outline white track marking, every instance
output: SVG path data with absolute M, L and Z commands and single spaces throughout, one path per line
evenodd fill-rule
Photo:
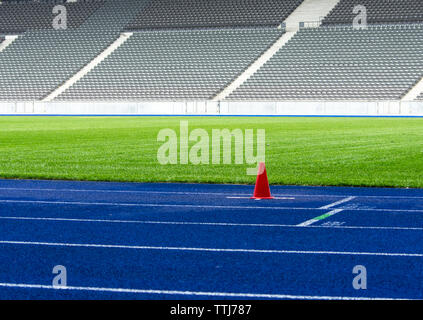
M 394 227 L 386 226 L 388 227 L 366 226 L 326 226 L 322 225 L 316 226 L 309 225 L 309 226 L 292 225 L 278 224 L 264 224 L 242 223 L 211 222 L 194 222 L 172 221 L 158 221 L 126 220 L 95 219 L 80 219 L 64 218 L 42 217 L 16 217 L 0 216 L 0 220 L 19 220 L 47 221 L 70 222 L 102 223 L 134 224 L 147 224 L 170 225 L 180 225 L 203 226 L 221 226 L 254 227 L 277 228 L 306 228 L 337 229 L 342 229 L 387 230 L 400 230 L 419 231 L 423 231 L 423 227 Z
M 82 219 L 62 218 L 40 217 L 16 217 L 0 216 L 0 220 L 22 220 L 47 221 L 70 222 L 81 222 L 104 223 L 134 224 L 147 224 L 170 225 L 181 225 L 214 226 L 228 226 L 251 227 L 296 227 L 291 225 L 273 224 L 259 224 L 237 223 L 213 222 L 195 222 L 173 221 L 158 221 L 126 220 L 95 219 Z
M 276 210 L 287 209 L 290 207 L 270 207 L 248 206 L 236 206 L 214 205 L 201 205 L 179 204 L 162 204 L 140 203 L 119 203 L 97 202 L 90 202 L 68 201 L 55 201 L 33 200 L 6 200 L 2 199 L 4 200 L 0 200 L 0 203 L 23 203 L 46 204 L 74 205 L 85 205 L 108 206 L 115 206 L 138 207 L 170 207 L 193 208 L 210 208 L 215 209 L 219 208 L 224 209 L 263 209 Z M 319 208 L 310 208 L 310 210 L 315 210 Z
M 163 191 L 141 190 L 112 190 L 90 189 L 62 189 L 40 188 L 8 188 L 0 188 L 0 190 L 11 191 L 36 191 L 59 192 L 69 192 L 86 193 L 90 192 L 95 193 L 120 193 L 151 194 L 151 193 L 158 194 L 170 194 L 185 195 L 189 194 L 198 195 L 218 195 L 227 196 L 228 194 L 235 195 L 244 196 L 248 196 L 248 194 L 240 193 L 234 193 L 226 192 L 228 193 L 218 192 L 206 192 L 174 191 Z
M 230 199 L 251 199 L 251 196 L 228 196 L 225 198 Z M 272 199 L 279 200 L 295 200 L 295 197 L 275 197 Z M 257 200 L 261 200 L 259 199 L 254 199 Z
M 309 211 L 318 210 L 325 210 L 321 208 L 299 207 L 288 207 L 254 206 L 236 206 L 214 205 L 197 205 L 175 204 L 170 204 L 132 203 L 118 203 L 96 202 L 83 202 L 61 201 L 26 200 L 10 200 L 2 199 L 0 203 L 23 203 L 42 204 L 65 205 L 72 205 L 115 206 L 138 207 L 170 207 L 193 208 L 200 208 L 223 209 L 249 209 L 284 210 L 294 210 L 292 211 L 301 210 Z M 362 211 L 385 212 L 395 212 L 418 213 L 423 213 L 423 209 L 377 209 L 355 208 L 348 208 L 343 210 L 352 211 Z
M 43 289 L 52 290 L 75 291 L 107 292 L 119 293 L 140 294 L 165 295 L 199 296 L 222 297 L 245 298 L 280 299 L 292 299 L 315 300 L 400 300 L 402 299 L 370 297 L 353 297 L 331 296 L 316 296 L 276 294 L 254 293 L 241 293 L 219 292 L 186 291 L 172 290 L 163 290 L 141 289 L 119 288 L 93 287 L 70 286 L 62 287 L 55 287 L 51 285 L 31 284 L 7 283 L 0 283 L 0 287 L 27 289 Z
M 207 252 L 230 253 L 243 253 L 266 254 L 294 254 L 307 255 L 305 254 L 314 255 L 336 255 L 379 256 L 402 257 L 423 257 L 423 254 L 417 253 L 394 253 L 372 252 L 324 251 L 278 250 L 256 249 L 217 248 L 187 247 L 177 247 L 155 246 L 116 245 L 100 244 L 59 243 L 53 242 L 11 241 L 1 240 L 0 244 L 9 245 L 45 246 L 64 247 L 100 248 L 109 249 L 123 249 L 146 250 L 182 251 Z
M 230 199 L 249 199 L 252 197 L 250 196 L 251 197 L 245 196 L 228 196 L 225 198 Z
M 220 195 L 227 196 L 229 195 L 247 197 L 251 194 L 240 193 L 222 192 L 206 192 L 174 191 L 165 191 L 143 190 L 112 190 L 90 189 L 62 189 L 40 188 L 18 188 L 0 187 L 0 190 L 21 191 L 37 191 L 60 192 L 74 192 L 85 193 L 89 192 L 96 193 L 126 193 L 149 194 L 153 193 L 156 194 L 175 194 L 184 195 L 188 194 L 199 195 Z M 274 197 L 326 197 L 343 198 L 348 197 L 351 195 L 310 194 L 275 194 Z M 414 199 L 423 199 L 423 196 L 420 197 L 416 196 L 384 196 L 356 195 L 355 198 L 371 198 Z
M 343 209 L 335 209 L 323 215 L 309 220 L 297 225 L 297 226 L 302 227 L 306 227 L 311 225 L 317 222 L 325 219 L 338 213 L 343 211 Z M 322 216 L 325 216 L 323 219 Z
M 260 224 L 238 223 L 212 222 L 195 222 L 173 221 L 157 221 L 129 220 L 121 220 L 99 219 L 81 219 L 63 218 L 41 217 L 16 217 L 0 216 L 0 220 L 20 220 L 47 221 L 70 222 L 81 222 L 104 223 L 133 224 L 147 224 L 170 225 L 184 225 L 211 226 L 223 226 L 252 227 L 273 227 L 277 228 L 284 227 L 297 227 L 292 225 L 274 224 Z
M 320 209 L 328 209 L 338 205 L 341 204 L 348 202 L 356 198 L 355 196 L 352 196 L 345 198 L 341 200 L 335 202 L 327 205 L 325 206 L 320 207 Z

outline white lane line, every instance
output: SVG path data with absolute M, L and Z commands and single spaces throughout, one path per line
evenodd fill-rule
M 62 189 L 40 188 L 16 188 L 0 187 L 0 190 L 21 191 L 38 191 L 61 192 L 74 192 L 85 193 L 89 192 L 96 193 L 125 193 L 148 194 L 154 193 L 155 194 L 171 194 L 184 195 L 188 194 L 199 195 L 221 195 L 225 196 L 229 195 L 247 197 L 251 194 L 244 193 L 218 192 L 207 192 L 175 191 L 166 191 L 144 190 L 112 190 L 90 189 Z M 351 195 L 323 194 L 274 194 L 275 197 L 320 197 L 343 198 L 348 197 Z M 405 199 L 423 199 L 423 196 L 419 197 L 420 196 L 384 196 L 356 195 L 355 198 L 372 198 Z
M 343 211 L 343 209 L 335 209 L 325 214 L 309 220 L 299 224 L 296 226 L 302 227 L 306 227 L 311 225 L 319 221 L 323 220 L 332 216 L 338 213 Z
M 51 285 L 31 284 L 9 283 L 0 283 L 0 287 L 27 289 L 36 289 L 81 291 L 102 292 L 124 293 L 137 294 L 168 295 L 195 296 L 226 297 L 241 298 L 286 299 L 320 300 L 400 300 L 402 299 L 389 298 L 367 297 L 354 297 L 332 296 L 316 296 L 298 295 L 276 294 L 254 293 L 242 293 L 222 292 L 190 291 L 168 290 L 139 289 L 121 288 L 93 287 L 71 286 L 59 287 L 55 287 Z
M 372 252 L 325 251 L 278 250 L 256 249 L 213 248 L 193 247 L 177 247 L 155 246 L 116 245 L 96 244 L 63 243 L 49 242 L 14 241 L 1 240 L 0 244 L 9 245 L 45 246 L 64 247 L 100 248 L 113 249 L 123 249 L 146 250 L 182 251 L 207 252 L 230 253 L 247 253 L 270 254 L 298 254 L 307 255 L 305 254 L 314 255 L 336 255 L 379 256 L 402 257 L 423 257 L 423 254 L 417 253 L 394 253 Z
M 214 209 L 218 208 L 225 209 L 267 209 L 274 210 L 287 209 L 290 207 L 273 207 L 261 206 L 263 207 L 255 206 L 237 206 L 215 205 L 200 205 L 178 204 L 161 204 L 139 203 L 119 203 L 97 202 L 90 202 L 68 201 L 55 201 L 33 200 L 4 200 L 0 200 L 0 203 L 23 203 L 46 204 L 74 205 L 85 205 L 108 206 L 116 206 L 139 207 L 171 207 L 194 208 L 210 208 Z M 308 210 L 315 210 L 319 208 L 311 208 Z
M 61 201 L 53 201 L 31 200 L 8 200 L 2 199 L 0 203 L 21 203 L 42 204 L 65 205 L 79 205 L 112 206 L 143 207 L 170 207 L 193 208 L 200 208 L 223 209 L 256 209 L 279 210 L 294 210 L 292 211 L 301 210 L 309 211 L 318 210 L 325 210 L 322 208 L 298 207 L 282 207 L 260 206 L 236 206 L 214 205 L 197 205 L 175 204 L 170 204 L 130 203 L 118 203 L 96 202 L 83 202 Z M 355 208 L 348 208 L 343 210 L 352 211 L 362 211 L 385 212 L 394 212 L 423 213 L 423 209 L 377 209 Z
M 325 206 L 320 207 L 320 209 L 328 209 L 338 205 L 341 204 L 348 202 L 356 198 L 355 196 L 351 196 L 346 198 L 345 198 L 341 200 L 334 202 Z
M 291 225 L 273 224 L 259 224 L 237 223 L 211 222 L 201 222 L 167 221 L 157 221 L 129 220 L 121 220 L 99 219 L 84 219 L 62 218 L 40 217 L 18 217 L 0 216 L 0 220 L 22 220 L 47 221 L 70 222 L 81 222 L 104 223 L 134 224 L 147 224 L 170 225 L 186 225 L 209 226 L 228 226 L 251 227 L 296 227 Z
M 400 230 L 419 231 L 423 231 L 423 227 L 393 227 L 389 226 L 385 227 L 369 226 L 326 226 L 322 225 L 316 226 L 309 225 L 309 226 L 278 224 L 264 224 L 242 223 L 211 222 L 195 222 L 173 221 L 127 220 L 94 219 L 59 218 L 47 217 L 20 217 L 0 216 L 0 220 L 21 220 L 47 221 L 70 222 L 99 223 L 135 224 L 147 224 L 170 225 L 181 225 L 204 226 L 219 226 L 256 227 L 279 228 L 303 228 L 338 229 L 342 229 L 387 230 Z
M 134 224 L 147 224 L 170 225 L 186 225 L 209 226 L 228 226 L 251 227 L 297 227 L 292 225 L 274 224 L 259 224 L 237 223 L 213 222 L 196 222 L 174 221 L 163 221 L 123 220 L 97 219 L 83 219 L 63 218 L 41 217 L 18 217 L 0 216 L 0 220 L 22 220 L 47 221 L 70 222 L 81 222 L 104 223 Z
M 59 192 L 73 192 L 86 193 L 90 192 L 95 193 L 126 193 L 145 194 L 147 195 L 152 193 L 157 194 L 170 194 L 185 195 L 189 194 L 198 195 L 221 195 L 226 196 L 229 194 L 243 196 L 248 196 L 248 194 L 242 193 L 234 193 L 226 192 L 228 193 L 218 192 L 206 192 L 174 191 L 163 191 L 141 190 L 112 190 L 90 189 L 62 189 L 40 188 L 0 188 L 0 190 L 11 191 L 36 191 Z
M 251 199 L 251 196 L 228 196 L 225 198 L 230 199 Z M 272 199 L 279 200 L 295 200 L 295 197 L 275 197 Z

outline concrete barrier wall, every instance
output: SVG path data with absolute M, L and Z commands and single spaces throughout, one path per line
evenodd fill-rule
M 169 115 L 250 115 L 308 115 L 371 116 L 423 116 L 423 102 L 402 102 L 398 101 L 378 102 L 300 102 L 296 101 L 292 102 L 223 102 L 199 101 L 197 102 L 0 102 L 0 114 L 33 114 L 56 115 L 89 115 L 136 115 L 151 114 L 158 115 L 162 114 Z
M 225 102 L 221 104 L 221 114 L 234 114 L 287 115 L 337 115 L 374 116 L 423 116 L 423 102 L 405 102 L 393 101 L 391 102 L 266 102 L 255 103 L 249 102 Z

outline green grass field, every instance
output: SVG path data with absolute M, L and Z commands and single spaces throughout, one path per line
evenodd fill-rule
M 160 165 L 157 160 L 157 151 L 163 142 L 157 142 L 157 133 L 164 128 L 170 128 L 179 133 L 179 120 L 188 120 L 190 129 L 203 128 L 209 132 L 213 129 L 233 128 L 248 129 L 266 129 L 266 165 L 271 184 L 413 187 L 423 187 L 423 119 L 399 118 L 299 118 L 261 117 L 0 117 L 0 178 L 20 178 L 154 182 L 255 183 L 255 177 L 245 175 L 248 165 Z

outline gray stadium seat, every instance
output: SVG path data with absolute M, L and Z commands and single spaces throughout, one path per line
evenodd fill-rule
M 283 31 L 276 28 L 302 1 L 298 0 L 87 0 L 66 4 L 70 9 L 69 30 L 51 30 L 51 6 L 63 0 L 46 0 L 41 2 L 23 1 L 16 3 L 4 2 L 0 7 L 0 44 L 7 34 L 23 32 L 13 43 L 0 53 L 0 100 L 26 101 L 41 100 L 56 89 L 107 48 L 127 29 L 137 30 L 132 37 L 83 78 L 59 96 L 56 100 L 210 100 L 241 74 L 258 57 L 282 35 Z M 421 1 L 361 0 L 341 0 L 324 21 L 325 26 L 312 29 L 302 29 L 270 60 L 255 74 L 229 96 L 228 100 L 399 100 L 423 77 L 423 26 Z M 353 30 L 351 10 L 354 4 L 365 4 L 368 8 L 370 27 L 366 30 Z M 17 9 L 24 10 L 18 14 Z
M 204 28 L 209 27 L 241 27 L 264 26 L 279 26 L 304 0 L 211 0 L 153 0 L 148 7 L 137 16 L 128 27 L 128 29 L 142 30 L 145 29 Z
M 147 31 L 136 33 L 125 43 L 103 62 L 82 79 L 55 100 L 201 100 L 210 99 L 221 90 L 269 47 L 284 32 L 276 29 L 237 29 L 239 30 L 155 31 Z
M 341 0 L 338 4 L 324 20 L 322 25 L 337 24 L 352 24 L 356 14 L 353 13 L 353 8 L 358 5 L 364 6 L 367 10 L 367 23 L 372 24 L 409 23 L 423 22 L 423 1 L 419 0 Z
M 0 4 L 0 33 L 20 33 L 29 30 L 35 30 L 52 29 L 54 16 L 53 11 L 53 7 L 61 2 L 53 2 L 48 1 L 40 3 L 38 2 L 27 2 L 9 3 L 7 2 Z M 97 0 L 93 0 L 85 2 L 75 2 L 62 4 L 67 8 L 68 19 L 67 17 L 67 28 L 76 28 L 78 27 L 99 8 L 103 5 L 103 1 Z
M 239 88 L 229 96 L 227 100 L 397 100 L 407 93 L 411 88 L 423 75 L 423 25 L 393 25 L 384 27 L 373 26 L 365 30 L 355 30 L 351 27 L 324 27 L 312 29 L 303 29 L 293 38 L 265 65 Z
M 49 30 L 27 31 L 16 40 L 0 54 L 0 100 L 27 101 L 42 99 L 62 84 L 98 55 L 119 37 L 121 32 L 127 24 L 149 0 L 125 0 L 125 6 L 118 1 L 107 1 L 77 29 L 61 30 Z

